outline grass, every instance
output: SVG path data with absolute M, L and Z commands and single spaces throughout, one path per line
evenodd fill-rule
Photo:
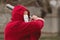
M 57 37 L 43 37 L 39 39 L 41 40 L 60 40 L 60 36 L 55 36 Z M 3 38 L 0 38 L 0 40 L 3 40 Z
M 39 40 L 60 40 L 60 36 L 55 36 L 57 37 L 43 37 Z

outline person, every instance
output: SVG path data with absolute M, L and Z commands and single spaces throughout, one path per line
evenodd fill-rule
M 4 32 L 4 40 L 38 40 L 40 38 L 41 34 L 41 29 L 43 28 L 44 24 L 44 19 L 37 17 L 39 16 L 33 15 L 34 16 L 30 17 L 30 13 L 28 10 L 28 9 L 21 5 L 16 5 L 18 6 L 15 6 L 12 12 L 12 15 L 11 20 L 6 26 Z

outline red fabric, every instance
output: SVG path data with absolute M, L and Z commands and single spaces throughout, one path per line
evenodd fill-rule
M 40 38 L 40 35 L 41 35 L 41 30 L 44 24 L 44 22 L 42 20 L 35 20 L 30 22 L 27 22 L 28 23 L 24 22 L 23 16 L 24 14 L 23 13 L 24 13 L 24 11 L 26 11 L 27 10 L 28 12 L 29 13 L 29 11 L 26 8 L 20 5 L 15 6 L 15 8 L 13 9 L 13 11 L 12 11 L 12 18 L 11 18 L 11 21 L 6 26 L 5 30 L 4 30 L 4 40 L 38 40 Z M 29 14 L 28 14 L 29 15 Z

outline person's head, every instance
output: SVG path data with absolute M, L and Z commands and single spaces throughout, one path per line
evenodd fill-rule
M 30 13 L 24 6 L 20 5 L 16 6 L 15 6 L 12 12 L 12 21 L 23 21 L 21 22 L 25 21 L 26 17 L 27 18 L 29 19 L 30 17 Z

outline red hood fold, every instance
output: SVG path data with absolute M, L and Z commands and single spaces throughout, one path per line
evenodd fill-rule
M 21 5 L 17 5 L 17 7 L 16 5 L 12 12 L 12 21 L 22 21 L 23 22 L 24 21 L 23 14 L 24 16 L 24 11 L 27 11 L 29 16 L 30 14 L 30 13 L 27 9 L 26 7 L 25 9 L 25 7 Z

